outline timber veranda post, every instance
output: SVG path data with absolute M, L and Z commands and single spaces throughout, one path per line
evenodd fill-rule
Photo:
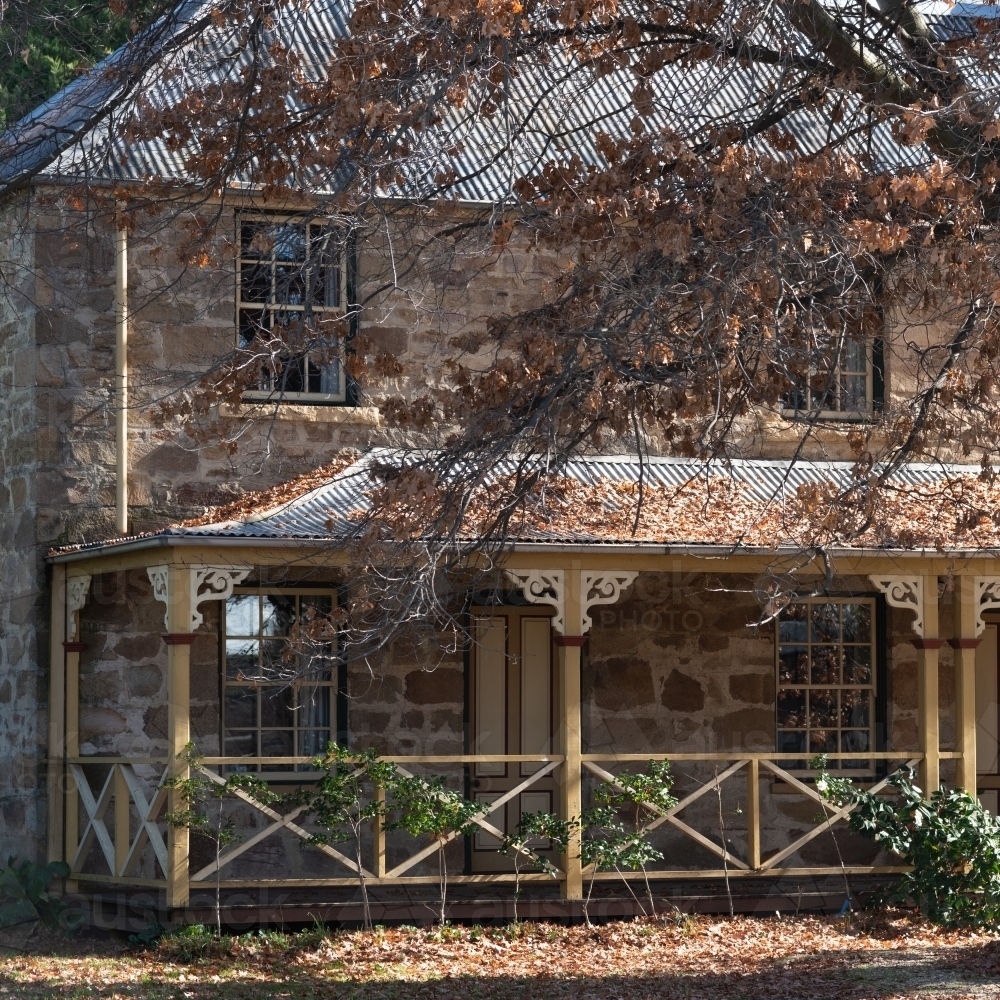
M 582 612 L 581 573 L 577 570 L 567 570 L 565 576 L 566 588 L 564 610 L 565 634 L 553 637 L 558 653 L 559 721 L 559 746 L 564 758 L 560 783 L 560 814 L 564 820 L 579 820 L 582 813 L 582 771 L 581 654 L 585 638 L 582 634 Z M 567 850 L 561 861 L 564 874 L 563 897 L 570 900 L 583 900 L 583 878 L 581 852 L 581 829 L 578 823 L 571 828 Z
M 930 797 L 940 786 L 939 682 L 939 651 L 944 642 L 939 636 L 938 593 L 938 579 L 936 575 L 923 577 L 923 636 L 912 640 L 918 655 L 917 673 L 918 687 L 918 746 L 924 757 L 920 766 L 920 784 L 926 797 Z
M 189 778 L 190 770 L 185 761 L 179 759 L 190 739 L 190 648 L 195 638 L 192 628 L 191 585 L 192 572 L 186 565 L 172 564 L 168 567 L 167 632 L 164 636 L 168 654 L 167 692 L 168 696 L 168 767 L 172 776 L 184 779 Z M 167 908 L 187 907 L 189 900 L 189 832 L 188 828 L 169 825 L 168 832 Z M 168 794 L 168 810 L 181 812 L 184 804 L 177 789 L 171 789 Z
M 66 623 L 66 566 L 61 564 L 55 564 L 52 571 L 50 609 L 50 667 L 48 709 L 48 759 L 46 771 L 47 783 L 47 858 L 50 863 L 65 860 L 67 847 L 64 838 L 64 786 L 67 776 L 63 758 L 66 752 L 65 737 L 66 706 L 65 673 L 66 651 L 64 647 Z
M 956 785 L 975 798 L 977 791 L 976 649 L 982 640 L 976 636 L 975 579 L 972 575 L 956 576 L 953 597 L 953 610 L 954 634 L 950 642 L 954 649 L 955 675 L 956 749 L 962 754 L 957 763 Z

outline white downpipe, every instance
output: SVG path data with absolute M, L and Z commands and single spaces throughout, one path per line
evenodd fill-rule
M 125 536 L 128 532 L 128 420 L 127 416 L 128 396 L 128 368 L 127 355 L 128 333 L 128 313 L 127 230 L 122 227 L 117 230 L 116 257 L 116 299 L 115 303 L 116 323 L 116 524 L 118 533 Z

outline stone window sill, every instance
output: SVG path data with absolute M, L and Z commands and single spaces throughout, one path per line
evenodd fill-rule
M 225 418 L 244 419 L 250 417 L 264 418 L 269 420 L 306 422 L 339 425 L 375 427 L 380 426 L 380 413 L 376 407 L 364 407 L 288 404 L 263 404 L 247 403 L 235 406 L 223 403 L 219 407 L 219 416 Z

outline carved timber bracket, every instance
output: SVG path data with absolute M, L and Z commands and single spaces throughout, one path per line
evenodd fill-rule
M 190 621 L 188 631 L 193 632 L 203 623 L 203 616 L 198 609 L 201 603 L 211 600 L 225 600 L 232 595 L 234 587 L 243 581 L 253 568 L 246 566 L 193 565 L 188 567 L 190 587 Z M 164 615 L 165 628 L 170 631 L 169 612 L 171 600 L 168 565 L 152 566 L 147 570 L 155 599 L 164 603 L 167 609 Z
M 66 582 L 66 634 L 68 642 L 77 642 L 79 635 L 79 613 L 85 603 L 92 579 L 91 575 L 69 576 Z
M 529 603 L 554 605 L 557 612 L 552 621 L 552 627 L 559 635 L 566 635 L 565 606 L 567 571 L 559 570 L 505 570 L 506 574 L 518 588 Z M 627 571 L 568 571 L 572 573 L 579 573 L 579 585 L 581 616 L 579 635 L 587 634 L 593 623 L 588 610 L 595 605 L 615 604 L 622 594 L 634 581 L 639 573 Z M 576 634 L 574 630 L 567 634 Z
M 916 615 L 912 625 L 913 630 L 918 636 L 923 637 L 924 584 L 922 575 L 911 576 L 870 576 L 871 582 L 885 595 L 886 603 L 893 607 L 911 611 Z
M 505 570 L 506 574 L 515 586 L 520 589 L 524 597 L 529 603 L 553 605 L 556 609 L 556 613 L 551 622 L 552 628 L 559 634 L 565 634 L 565 573 L 561 570 L 527 570 L 523 571 Z
M 601 572 L 597 573 L 585 572 L 581 573 L 581 599 L 582 625 L 581 634 L 586 634 L 592 626 L 592 619 L 589 613 L 590 608 L 597 605 L 616 604 L 622 593 L 630 587 L 638 575 L 638 572 L 626 571 L 617 572 Z
M 995 576 L 983 577 L 976 576 L 974 580 L 975 636 L 980 636 L 985 629 L 985 622 L 982 616 L 985 610 L 1000 609 L 1000 577 Z

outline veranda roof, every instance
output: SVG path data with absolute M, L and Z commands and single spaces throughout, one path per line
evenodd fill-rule
M 973 465 L 909 464 L 892 473 L 884 487 L 876 490 L 852 462 L 748 459 L 708 464 L 688 459 L 623 455 L 575 457 L 528 497 L 522 516 L 513 525 L 511 543 L 515 549 L 545 547 L 637 547 L 646 551 L 745 552 L 796 550 L 819 545 L 832 551 L 917 553 L 926 551 L 1000 555 L 1000 486 Z M 52 550 L 49 558 L 61 561 L 76 554 L 138 545 L 207 544 L 330 544 L 340 548 L 357 536 L 371 508 L 371 497 L 385 481 L 379 471 L 399 463 L 400 455 L 387 449 L 375 449 L 355 460 L 331 464 L 297 479 L 148 535 L 90 543 Z M 493 468 L 482 490 L 482 510 L 473 503 L 466 533 L 473 538 L 477 519 L 488 516 L 488 503 L 514 469 L 514 460 Z

